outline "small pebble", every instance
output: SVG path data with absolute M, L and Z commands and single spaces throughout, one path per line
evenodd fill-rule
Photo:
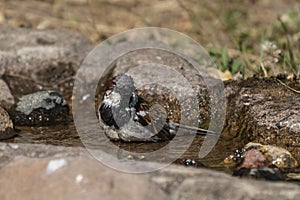
M 83 175 L 82 174 L 78 174 L 76 177 L 76 183 L 79 184 L 80 184 L 80 181 L 81 183 L 83 179 Z
M 57 170 L 61 168 L 67 164 L 67 161 L 65 159 L 61 158 L 62 159 L 58 159 L 49 161 L 46 171 L 46 173 L 47 175 L 51 174 Z
M 283 148 L 271 145 L 265 145 L 258 143 L 249 143 L 241 150 L 236 150 L 234 155 L 231 155 L 224 160 L 225 163 L 236 163 L 235 169 L 232 175 L 246 177 L 262 178 L 268 180 L 284 180 L 284 173 L 288 171 L 293 171 L 298 167 L 298 163 L 293 157 L 290 152 Z

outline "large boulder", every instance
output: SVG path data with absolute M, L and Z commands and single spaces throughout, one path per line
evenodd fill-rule
M 230 81 L 225 83 L 225 89 L 228 101 L 226 121 L 222 135 L 222 138 L 237 145 L 241 148 L 248 142 L 257 142 L 263 144 L 273 145 L 284 148 L 291 152 L 298 162 L 300 159 L 300 149 L 299 145 L 300 141 L 300 95 L 290 89 L 292 88 L 300 90 L 300 79 L 290 80 L 279 77 L 263 78 L 253 77 L 246 80 L 236 81 Z
M 232 200 L 245 198 L 250 199 L 300 199 L 300 187 L 294 184 L 279 182 L 275 183 L 262 181 L 248 180 L 243 180 L 226 174 L 205 169 L 198 169 L 188 168 L 172 165 L 162 170 L 143 175 L 131 174 L 116 171 L 103 165 L 90 156 L 83 148 L 70 148 L 46 145 L 22 144 L 0 144 L 0 157 L 1 161 L 0 166 L 0 199 L 7 199 L 100 199 L 147 199 L 232 199 Z
M 53 85 L 64 83 L 74 75 L 79 67 L 81 62 L 90 50 L 91 50 L 92 46 L 86 38 L 76 33 L 57 30 L 38 30 L 22 28 L 16 28 L 0 25 L 0 72 L 12 90 L 13 93 L 19 93 L 24 94 L 36 91 L 44 87 L 53 87 Z

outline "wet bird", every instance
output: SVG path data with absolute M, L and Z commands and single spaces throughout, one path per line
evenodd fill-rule
M 125 74 L 121 74 L 112 80 L 112 87 L 107 90 L 103 100 L 100 104 L 98 109 L 99 115 L 104 124 L 105 133 L 109 139 L 113 140 L 130 141 L 152 141 L 154 142 L 162 140 L 168 140 L 173 138 L 179 128 L 197 132 L 201 134 L 214 133 L 210 131 L 196 127 L 192 127 L 175 122 L 168 117 L 163 107 L 155 104 L 154 106 L 150 104 L 138 95 L 138 92 L 134 85 L 133 78 Z
M 119 129 L 127 123 L 128 123 L 134 114 L 136 108 L 139 102 L 136 87 L 135 89 L 133 79 L 129 76 L 125 75 L 121 75 L 116 77 L 113 81 L 113 85 L 111 90 L 107 90 L 104 99 L 101 103 L 99 107 L 99 113 L 104 123 L 109 126 L 114 126 L 114 128 Z

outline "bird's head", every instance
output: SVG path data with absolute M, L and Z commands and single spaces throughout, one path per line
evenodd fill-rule
M 113 91 L 118 93 L 122 96 L 131 96 L 133 91 L 134 93 L 136 90 L 135 85 L 134 87 L 134 83 L 133 78 L 125 74 L 120 74 L 122 75 L 118 75 L 113 81 L 114 85 Z

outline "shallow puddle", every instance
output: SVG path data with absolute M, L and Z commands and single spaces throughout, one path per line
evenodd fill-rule
M 185 160 L 189 159 L 198 163 L 195 165 L 189 165 L 193 167 L 205 167 L 230 174 L 233 174 L 233 168 L 231 168 L 223 162 L 224 158 L 225 158 L 234 152 L 234 150 L 240 148 L 241 144 L 235 143 L 232 141 L 227 141 L 220 139 L 210 153 L 206 157 L 199 159 L 199 152 L 205 137 L 199 135 L 195 136 L 186 134 L 179 137 L 178 141 L 188 140 L 190 136 L 194 138 L 192 143 L 186 151 L 180 157 L 176 157 L 180 151 L 180 147 L 172 149 L 172 151 L 168 151 L 168 154 L 162 154 L 156 161 L 163 163 L 168 162 L 170 158 L 179 158 L 174 160 L 174 164 L 187 165 Z M 63 124 L 54 126 L 42 127 L 15 127 L 20 132 L 16 137 L 3 142 L 45 144 L 64 146 L 84 146 L 82 141 L 78 134 L 73 121 L 72 121 L 67 124 Z M 148 157 L 149 153 L 159 150 L 169 144 L 169 141 L 152 143 L 146 142 L 135 142 L 131 143 L 119 142 L 111 142 L 105 137 L 100 137 L 98 138 L 92 138 L 88 141 L 85 140 L 85 144 L 92 148 L 100 149 L 106 152 L 111 153 L 119 159 L 124 161 L 133 159 L 147 161 L 153 161 L 152 157 Z M 87 132 L 93 132 L 91 127 L 88 123 L 86 127 Z M 116 147 L 126 151 L 115 151 Z M 300 182 L 296 181 L 295 183 L 299 184 Z M 93 137 L 97 137 L 94 134 Z
M 73 122 L 66 124 L 53 126 L 35 127 L 16 127 L 19 132 L 15 138 L 7 140 L 7 142 L 22 143 L 45 144 L 64 146 L 84 146 L 78 134 L 75 126 Z M 206 166 L 210 168 L 215 168 L 224 171 L 229 171 L 222 162 L 224 158 L 232 153 L 235 148 L 231 143 L 222 142 L 218 142 L 214 148 L 205 158 L 199 159 L 199 151 L 202 143 L 205 137 L 197 135 L 194 139 L 192 143 L 186 151 L 178 160 L 191 159 L 200 162 Z M 110 151 L 106 148 L 110 146 L 113 148 L 114 146 L 124 150 L 128 153 L 118 155 L 118 158 L 123 159 L 129 158 L 136 153 L 140 153 L 142 155 L 146 155 L 141 159 L 148 160 L 147 153 L 157 151 L 165 146 L 170 142 L 155 142 L 157 143 L 141 142 L 128 143 L 120 142 L 111 142 L 107 139 L 92 139 L 93 143 L 97 143 L 97 148 L 103 145 L 105 151 Z M 167 159 L 164 158 L 173 157 L 170 155 L 162 155 L 159 161 L 164 163 Z M 194 137 L 193 135 L 183 135 L 185 136 L 180 136 L 179 140 L 185 140 L 189 137 Z M 180 149 L 175 148 L 169 154 L 177 155 Z M 94 131 L 89 127 L 87 123 L 87 131 Z M 181 163 L 180 161 L 175 163 Z

